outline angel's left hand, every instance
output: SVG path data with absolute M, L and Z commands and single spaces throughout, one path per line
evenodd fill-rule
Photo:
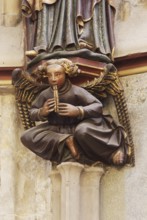
M 58 107 L 59 109 L 58 114 L 62 116 L 77 117 L 78 117 L 80 113 L 79 114 L 79 110 L 78 107 L 75 106 L 70 104 L 64 103 L 59 103 Z

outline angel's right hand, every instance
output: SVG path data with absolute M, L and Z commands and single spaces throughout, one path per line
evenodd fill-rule
M 50 112 L 54 111 L 55 103 L 54 99 L 52 98 L 53 99 L 48 99 L 44 104 L 42 108 L 40 110 L 40 116 L 47 116 Z

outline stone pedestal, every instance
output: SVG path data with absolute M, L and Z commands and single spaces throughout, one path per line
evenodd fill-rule
M 52 171 L 50 176 L 52 184 L 52 208 L 51 210 L 52 220 L 99 220 L 99 199 L 100 181 L 101 177 L 104 173 L 104 169 L 100 167 L 86 167 L 82 164 L 70 162 L 59 164 L 56 169 Z
M 50 208 L 50 212 L 51 220 L 60 220 L 61 206 L 60 207 L 61 201 L 61 176 L 58 170 L 56 168 L 55 170 L 53 169 L 50 174 L 51 182 L 51 197 L 50 199 L 51 203 Z
M 84 166 L 78 163 L 63 163 L 57 167 L 61 175 L 61 220 L 80 220 L 80 179 L 81 173 L 84 167 Z
M 104 169 L 101 167 L 87 167 L 89 168 L 85 168 L 84 171 L 81 176 L 81 216 L 80 220 L 99 220 L 100 208 L 99 210 L 100 194 L 100 182 L 101 178 L 104 173 Z

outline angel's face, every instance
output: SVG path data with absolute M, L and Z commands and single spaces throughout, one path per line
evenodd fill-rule
M 62 87 L 64 85 L 66 77 L 65 72 L 63 67 L 57 64 L 51 64 L 53 65 L 49 65 L 47 68 L 47 73 L 48 81 L 51 87 L 54 87 L 52 86 L 57 85 L 58 89 Z

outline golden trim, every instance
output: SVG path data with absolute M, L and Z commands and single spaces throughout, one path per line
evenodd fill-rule
M 143 67 L 130 68 L 125 70 L 121 70 L 119 71 L 118 69 L 118 74 L 120 77 L 123 76 L 127 76 L 132 75 L 139 74 L 147 72 L 147 66 L 141 66 Z
M 115 47 L 112 48 L 111 57 L 112 61 L 114 61 L 114 59 Z
M 73 62 L 77 65 L 81 66 L 86 67 L 92 68 L 97 70 L 97 69 L 101 70 L 105 69 L 102 67 L 100 67 L 96 66 L 98 67 L 89 65 L 86 64 L 86 66 L 84 62 L 84 64 L 79 62 L 80 61 L 76 62 L 77 61 Z
M 0 80 L 0 86 L 3 85 L 12 85 L 12 80 Z

